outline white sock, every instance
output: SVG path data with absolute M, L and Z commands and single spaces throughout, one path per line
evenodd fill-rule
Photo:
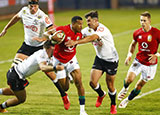
M 99 82 L 96 87 L 95 89 L 94 87 L 95 90 L 99 88 Z
M 116 92 L 116 88 L 114 92 L 110 92 L 108 89 L 108 93 L 112 95 L 115 95 L 117 91 Z
M 8 102 L 3 102 L 2 105 L 3 109 L 7 108 L 6 103 Z
M 53 83 L 56 83 L 58 80 L 56 77 L 54 81 L 53 79 Z
M 85 105 L 80 105 L 80 111 L 85 111 Z
M 3 95 L 3 91 L 1 87 L 0 91 L 0 95 Z

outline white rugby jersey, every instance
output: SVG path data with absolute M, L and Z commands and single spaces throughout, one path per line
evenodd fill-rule
M 52 23 L 50 19 L 48 17 L 42 10 L 38 9 L 38 10 L 35 14 L 31 14 L 29 8 L 27 7 L 23 7 L 18 13 L 18 15 L 22 20 L 24 26 L 24 30 L 25 38 L 24 40 L 26 44 L 31 46 L 35 46 L 35 47 L 43 45 L 44 42 L 39 42 L 35 40 L 33 42 L 32 38 L 35 37 L 42 37 L 42 36 L 45 31 L 46 27 L 48 27 L 52 25 Z
M 45 62 L 50 61 L 50 60 L 47 54 L 45 49 L 40 49 L 42 50 L 39 50 L 26 59 L 21 63 L 18 63 L 20 64 L 14 66 L 14 67 L 20 78 L 20 79 L 24 79 L 29 76 L 38 71 L 39 69 L 40 71 L 39 65 L 41 62 Z
M 96 31 L 95 31 L 92 29 L 88 27 L 84 28 L 82 31 L 83 37 L 88 36 L 95 34 L 97 34 L 99 37 L 100 41 L 96 40 L 92 42 L 93 45 L 95 49 L 96 53 L 97 56 L 101 59 L 108 61 L 115 62 L 113 61 L 118 61 L 119 57 L 118 58 L 118 54 L 114 45 L 114 42 L 113 37 L 111 33 L 108 28 L 103 25 L 104 24 L 99 23 L 99 26 L 98 26 Z M 98 42 L 102 42 L 103 45 L 101 47 L 98 43 Z

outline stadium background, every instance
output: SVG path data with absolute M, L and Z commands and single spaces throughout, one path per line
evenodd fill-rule
M 139 14 L 147 10 L 151 13 L 152 17 L 152 26 L 156 27 L 160 29 L 160 17 L 159 12 L 160 0 L 56 0 L 54 4 L 55 14 L 55 25 L 65 25 L 70 23 L 71 17 L 75 15 L 79 15 L 83 17 L 85 13 L 91 10 L 98 10 L 99 14 L 100 21 L 108 27 L 111 31 L 114 37 L 115 44 L 119 54 L 120 60 L 119 67 L 115 84 L 118 93 L 122 87 L 123 83 L 123 79 L 125 78 L 129 66 L 124 66 L 124 61 L 127 54 L 128 48 L 130 43 L 132 39 L 132 34 L 134 30 L 140 27 L 139 22 Z M 62 101 L 60 97 L 58 92 L 52 83 L 42 72 L 38 72 L 29 78 L 30 84 L 27 89 L 27 99 L 25 103 L 21 105 L 14 107 L 8 108 L 9 113 L 5 115 L 73 115 L 79 115 L 79 108 L 77 92 L 75 87 L 72 83 L 68 92 L 70 99 L 71 103 L 71 107 L 68 111 L 64 110 Z M 159 90 L 160 72 L 159 73 L 160 67 L 158 64 L 157 73 L 154 80 L 149 82 L 142 90 L 141 94 L 139 99 L 134 100 L 130 103 L 128 105 L 126 109 L 118 109 L 118 115 L 160 115 L 160 94 Z M 86 94 L 86 110 L 89 115 L 104 115 L 109 114 L 110 101 L 107 95 L 102 105 L 100 108 L 95 108 L 94 104 L 96 100 L 96 93 L 90 88 L 88 83 L 90 78 L 90 70 L 94 59 L 95 53 L 94 49 L 91 44 L 84 45 L 78 46 L 77 51 L 77 57 L 81 68 L 83 83 L 85 88 Z M 0 47 L 0 87 L 6 87 L 6 73 L 10 67 L 12 59 L 13 59 L 17 50 L 20 46 L 24 39 L 23 25 L 19 21 L 17 24 L 10 28 L 5 36 L 1 38 Z M 26 0 L 0 0 L 0 32 L 8 22 L 11 17 L 20 10 L 20 8 L 27 4 Z M 48 12 L 47 5 L 47 0 L 40 0 L 40 6 L 46 13 Z M 102 77 L 100 81 L 104 90 L 107 91 L 106 85 L 104 81 L 106 77 Z M 139 78 L 138 76 L 130 87 L 130 91 L 135 86 L 136 82 Z M 0 103 L 4 101 L 10 97 L 0 96 Z M 84 28 L 86 25 L 85 18 L 84 20 Z M 118 100 L 117 104 L 121 103 Z

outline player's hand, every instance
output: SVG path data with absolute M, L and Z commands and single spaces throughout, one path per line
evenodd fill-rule
M 32 40 L 35 41 L 41 42 L 46 41 L 46 38 L 33 37 Z
M 5 29 L 0 33 L 0 37 L 4 36 L 6 34 L 7 30 Z
M 131 60 L 132 59 L 131 56 L 127 56 L 126 61 L 125 59 L 125 64 L 126 66 L 130 64 L 129 63 Z
M 64 66 L 59 64 L 57 65 L 56 66 L 56 70 L 59 71 L 63 70 L 64 68 Z
M 68 47 L 74 46 L 78 43 L 76 41 L 70 40 L 66 42 L 65 41 L 65 45 Z
M 147 56 L 150 56 L 148 60 L 149 60 L 150 63 L 154 64 L 156 62 L 157 58 L 158 57 L 154 54 L 150 54 Z

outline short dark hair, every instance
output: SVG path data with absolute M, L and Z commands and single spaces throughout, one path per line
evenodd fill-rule
M 144 16 L 150 19 L 151 18 L 151 14 L 147 11 L 144 12 L 140 14 L 140 16 Z
M 47 40 L 47 42 L 46 40 L 43 46 L 45 49 L 49 49 L 51 47 L 49 46 L 54 46 L 56 44 L 51 43 L 51 40 Z
M 98 11 L 91 11 L 85 14 L 85 18 L 88 18 L 90 16 L 92 18 L 98 18 Z
M 38 4 L 39 0 L 28 0 L 28 4 Z
M 78 16 L 73 16 L 75 17 L 72 17 L 71 21 L 72 23 L 76 23 L 78 19 L 79 20 L 83 20 L 82 17 Z

